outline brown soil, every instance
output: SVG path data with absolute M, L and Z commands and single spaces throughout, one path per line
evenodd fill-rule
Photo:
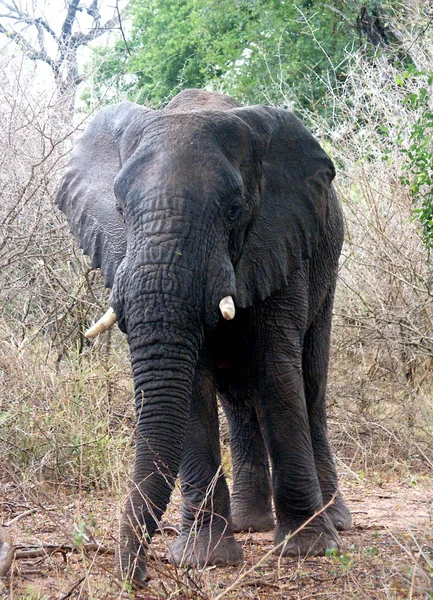
M 164 535 L 155 536 L 148 568 L 153 579 L 145 591 L 136 594 L 123 590 L 115 574 L 114 556 L 66 551 L 38 558 L 16 560 L 4 581 L 1 597 L 33 600 L 79 598 L 83 599 L 128 598 L 135 597 L 144 600 L 163 598 L 182 600 L 199 598 L 213 600 L 222 598 L 273 599 L 384 599 L 433 598 L 433 484 L 427 477 L 421 477 L 410 485 L 396 482 L 376 485 L 365 480 L 341 486 L 352 513 L 354 523 L 351 530 L 341 535 L 341 555 L 300 560 L 276 557 L 272 552 L 272 533 L 247 533 L 236 536 L 243 544 L 245 562 L 242 568 L 175 569 L 167 563 L 167 545 L 176 535 L 169 529 Z M 43 486 L 24 491 L 19 487 L 4 485 L 0 490 L 0 505 L 4 525 L 18 517 L 8 528 L 16 546 L 35 546 L 97 541 L 113 549 L 121 500 L 98 493 L 67 494 Z M 178 503 L 174 501 L 165 519 L 176 525 L 178 521 Z M 35 508 L 32 514 L 24 514 Z

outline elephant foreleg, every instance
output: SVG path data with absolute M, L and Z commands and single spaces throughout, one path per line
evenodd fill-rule
M 262 324 L 260 361 L 257 368 L 259 397 L 258 413 L 271 459 L 276 525 L 274 540 L 278 552 L 284 555 L 297 555 L 324 554 L 327 550 L 338 547 L 338 534 L 329 518 L 323 511 L 322 495 L 315 465 L 302 377 L 302 337 L 298 329 L 282 315 L 280 319 L 275 318 L 275 312 L 270 312 L 270 319 L 264 319 Z
M 183 501 L 181 534 L 171 548 L 171 560 L 174 564 L 213 565 L 236 565 L 242 563 L 243 557 L 241 545 L 235 541 L 231 524 L 229 490 L 221 468 L 216 391 L 213 377 L 204 364 L 199 363 L 194 386 L 187 437 L 180 468 L 180 475 Z
M 326 388 L 329 357 L 330 334 L 331 330 L 332 296 L 330 292 L 314 321 L 307 332 L 304 340 L 303 353 L 303 369 L 304 385 L 314 458 L 324 504 L 326 504 L 334 497 L 334 503 L 326 510 L 337 530 L 347 530 L 351 524 L 351 515 L 338 489 L 338 478 L 333 457 L 328 438 L 327 431 L 326 402 Z
M 242 389 L 234 396 L 226 393 L 221 400 L 229 425 L 230 444 L 233 467 L 233 485 L 231 497 L 231 512 L 234 531 L 267 531 L 274 528 L 274 519 L 272 509 L 272 494 L 268 455 L 260 429 L 252 399 L 249 396 L 248 389 Z

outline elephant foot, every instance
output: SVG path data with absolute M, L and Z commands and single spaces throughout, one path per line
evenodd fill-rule
M 331 505 L 326 509 L 326 513 L 331 520 L 335 528 L 339 531 L 344 531 L 350 529 L 352 524 L 352 520 L 350 512 L 343 498 L 340 493 L 338 493 L 332 505 Z
M 273 513 L 270 507 L 265 510 L 261 510 L 256 507 L 250 507 L 246 508 L 235 504 L 231 506 L 232 526 L 234 532 L 248 531 L 263 532 L 272 530 L 275 526 Z
M 169 562 L 177 566 L 193 565 L 194 566 L 234 566 L 243 563 L 243 553 L 241 545 L 235 540 L 232 534 L 226 531 L 217 535 L 214 528 L 210 536 L 209 528 L 202 528 L 197 534 L 192 530 L 183 531 L 176 541 L 171 545 L 169 556 Z
M 339 539 L 338 534 L 334 526 L 330 520 L 325 514 L 321 514 L 293 536 L 289 534 L 300 527 L 293 525 L 291 526 L 277 524 L 274 537 L 275 553 L 284 556 L 302 557 L 317 556 L 324 556 L 327 552 L 337 550 L 339 546 Z
M 121 554 L 118 549 L 116 549 L 116 562 L 119 567 L 119 572 L 121 579 L 127 582 L 132 588 L 137 590 L 145 588 L 150 579 L 149 575 L 148 575 L 144 558 L 135 557 L 126 550 Z

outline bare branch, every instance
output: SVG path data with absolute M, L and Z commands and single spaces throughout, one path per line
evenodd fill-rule
M 324 4 L 323 6 L 329 10 L 337 14 L 344 20 L 348 23 L 351 28 L 355 28 L 355 26 L 352 22 L 350 18 L 337 8 L 328 4 Z
M 33 47 L 21 34 L 17 32 L 12 30 L 7 30 L 0 22 L 0 33 L 4 33 L 7 37 L 15 42 L 21 49 L 27 58 L 33 61 L 40 60 L 46 63 L 54 70 L 56 69 L 55 61 L 48 55 L 45 49 L 38 50 Z
M 60 39 L 63 44 L 66 44 L 66 41 L 71 37 L 73 24 L 76 17 L 76 13 L 77 13 L 80 0 L 71 0 L 69 3 L 66 17 L 63 23 L 61 32 Z
M 28 25 L 41 26 L 55 39 L 58 39 L 54 31 L 46 20 L 42 17 L 38 17 L 31 15 L 27 12 L 22 10 L 14 1 L 12 6 L 4 1 L 0 3 L 10 12 L 1 14 L 0 17 L 10 19 L 19 22 L 24 23 Z
M 1 11 L 0 18 L 6 21 L 0 25 L 0 31 L 10 40 L 17 44 L 24 56 L 33 61 L 41 61 L 49 65 L 53 72 L 58 93 L 58 98 L 63 104 L 72 120 L 76 87 L 85 79 L 79 72 L 77 56 L 78 47 L 85 46 L 102 35 L 114 29 L 120 29 L 128 52 L 129 51 L 121 24 L 121 13 L 117 4 L 114 9 L 116 14 L 111 18 L 102 23 L 97 0 L 92 0 L 89 6 L 84 6 L 80 0 L 68 0 L 66 8 L 66 14 L 61 28 L 61 32 L 58 36 L 48 21 L 42 16 L 38 16 L 21 9 L 20 3 L 15 0 L 0 0 Z M 74 31 L 78 12 L 86 12 L 93 20 L 91 28 L 85 33 L 81 31 Z M 46 35 L 50 35 L 57 47 L 56 55 L 50 55 Z M 34 37 L 28 38 L 26 28 L 31 28 Z
M 38 40 L 41 50 L 45 51 L 46 54 L 46 48 L 44 36 L 44 30 L 40 23 L 36 22 L 35 21 L 35 25 L 37 32 Z
M 37 17 L 33 20 L 43 27 L 52 37 L 55 41 L 58 41 L 58 37 L 47 21 L 41 17 Z
M 57 552 L 64 553 L 79 553 L 84 550 L 86 552 L 94 552 L 98 554 L 107 554 L 112 555 L 114 554 L 114 550 L 96 542 L 90 542 L 81 546 L 61 544 L 57 545 L 45 545 L 34 548 L 26 548 L 16 547 L 15 552 L 15 559 L 23 559 L 43 557 Z
M 92 4 L 86 9 L 87 13 L 91 16 L 99 18 L 100 16 L 97 4 L 97 0 L 93 0 Z
M 128 45 L 123 27 L 122 22 L 121 14 L 119 8 L 119 4 L 118 0 L 116 0 L 116 10 L 119 27 L 125 46 L 126 49 L 129 55 L 131 55 L 131 53 Z
M 72 40 L 71 46 L 75 47 L 88 45 L 92 41 L 93 41 L 102 35 L 117 28 L 119 24 L 119 17 L 115 16 L 107 21 L 101 26 L 98 25 L 91 29 L 89 33 L 85 34 L 81 32 L 76 33 L 72 36 Z

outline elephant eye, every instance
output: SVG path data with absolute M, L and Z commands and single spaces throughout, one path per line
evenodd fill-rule
M 121 205 L 117 202 L 116 203 L 116 210 L 124 222 L 125 218 L 124 215 L 124 211 Z
M 244 214 L 245 210 L 243 205 L 237 203 L 230 206 L 227 212 L 227 216 L 229 221 L 233 222 L 237 220 Z

